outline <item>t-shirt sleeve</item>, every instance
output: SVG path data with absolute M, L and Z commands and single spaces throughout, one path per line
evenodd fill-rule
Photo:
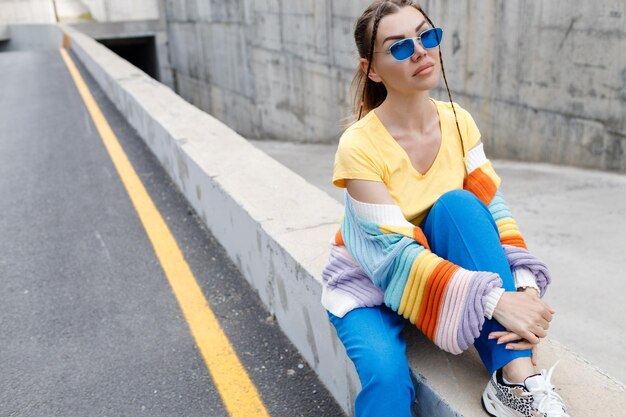
M 335 156 L 333 176 L 332 180 L 334 185 L 341 188 L 346 188 L 345 179 L 359 179 L 383 182 L 383 175 L 384 169 L 377 150 L 371 144 L 368 137 L 358 131 L 346 131 L 341 138 Z

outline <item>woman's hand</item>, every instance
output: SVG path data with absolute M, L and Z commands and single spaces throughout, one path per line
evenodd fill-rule
M 488 337 L 490 339 L 498 339 L 496 344 L 501 344 L 506 343 L 505 348 L 511 350 L 524 350 L 531 349 L 531 361 L 534 366 L 537 366 L 537 351 L 538 343 L 534 344 L 524 339 L 516 333 L 507 331 L 499 331 L 495 332 L 491 332 Z M 516 343 L 511 343 L 516 341 L 520 341 Z
M 510 332 L 514 333 L 531 344 L 535 344 L 539 343 L 539 338 L 546 337 L 550 322 L 555 311 L 539 298 L 535 290 L 512 292 L 504 292 L 494 310 L 493 317 L 495 319 Z

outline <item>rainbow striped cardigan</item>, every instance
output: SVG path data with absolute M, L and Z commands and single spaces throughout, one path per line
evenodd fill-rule
M 379 305 L 383 303 L 418 327 L 431 341 L 444 350 L 457 354 L 467 349 L 479 335 L 485 319 L 487 296 L 494 288 L 503 286 L 500 278 L 496 273 L 466 270 L 432 253 L 422 230 L 405 220 L 398 206 L 384 205 L 368 205 L 381 207 L 375 221 L 358 215 L 353 204 L 365 204 L 352 200 L 346 189 L 345 195 L 346 211 L 340 229 L 335 235 L 329 261 L 323 272 L 324 291 L 330 291 L 352 301 L 354 307 Z M 533 273 L 542 296 L 550 280 L 546 265 L 529 253 L 520 231 L 499 190 L 500 179 L 487 159 L 481 144 L 471 150 L 465 158 L 467 174 L 463 187 L 477 196 L 488 208 L 496 222 L 502 244 L 512 269 L 525 268 Z

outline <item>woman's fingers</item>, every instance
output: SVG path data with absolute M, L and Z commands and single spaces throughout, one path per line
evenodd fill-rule
M 545 330 L 548 330 L 550 325 L 550 324 L 547 320 L 541 319 L 539 323 L 538 323 L 540 327 L 541 327 Z
M 505 335 L 512 333 L 513 332 L 505 331 L 496 331 L 489 333 L 488 338 L 490 339 L 494 339 L 499 338 Z
M 549 317 L 544 317 L 547 319 L 545 320 L 551 321 L 553 313 L 554 314 L 555 314 L 555 310 L 550 307 L 546 302 L 541 299 L 539 299 L 547 313 L 548 313 Z
M 527 331 L 521 331 L 517 333 L 520 338 L 520 340 L 525 340 L 523 341 L 529 342 L 536 345 L 540 341 L 539 337 L 532 332 L 525 330 Z
M 502 344 L 520 340 L 524 339 L 521 336 L 514 332 L 504 331 L 497 331 L 489 333 L 489 339 L 497 339 L 497 344 Z
M 505 346 L 506 349 L 511 350 L 525 350 L 532 349 L 535 345 L 527 341 L 520 341 L 522 342 L 514 343 L 510 343 Z
M 540 312 L 542 318 L 549 322 L 552 320 L 552 315 L 554 314 L 551 310 L 547 305 L 544 305 Z
M 532 332 L 528 331 L 524 331 L 520 336 L 527 341 L 533 344 L 535 344 L 539 343 L 540 340 L 538 336 Z
M 532 366 L 537 366 L 538 352 L 537 345 L 533 345 L 531 352 L 531 363 L 534 365 Z
M 544 338 L 547 336 L 547 332 L 544 328 L 539 325 L 535 325 L 533 331 L 534 335 L 535 335 L 540 338 Z M 526 339 L 529 340 L 531 339 Z
M 507 343 L 518 340 L 522 340 L 522 337 L 513 332 L 509 332 L 509 333 L 500 337 L 497 342 L 499 344 Z

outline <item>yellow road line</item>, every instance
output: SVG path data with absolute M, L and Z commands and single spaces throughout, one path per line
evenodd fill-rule
M 65 49 L 60 49 L 61 54 L 83 100 L 137 212 L 186 319 L 192 334 L 227 410 L 230 416 L 237 417 L 269 416 L 256 389 L 239 360 L 203 295 L 176 241 L 143 185 L 94 99 L 71 58 Z

